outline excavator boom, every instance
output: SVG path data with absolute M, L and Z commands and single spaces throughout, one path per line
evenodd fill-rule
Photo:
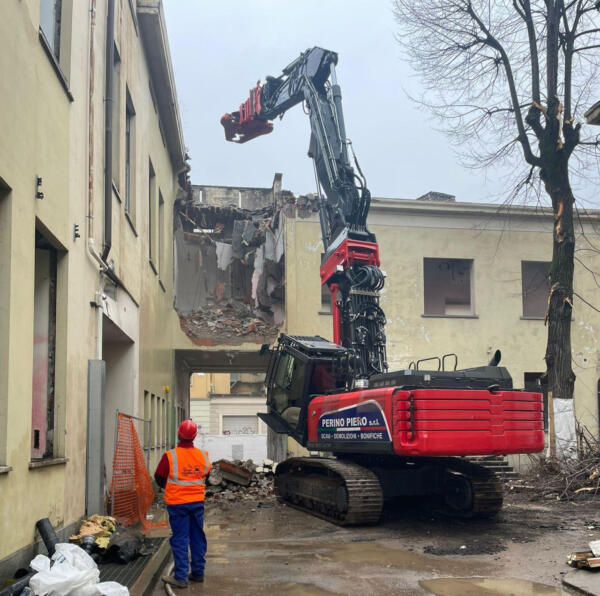
M 461 517 L 494 515 L 502 506 L 502 488 L 492 471 L 456 456 L 538 452 L 544 448 L 544 438 L 541 394 L 513 390 L 511 375 L 500 364 L 500 353 L 486 366 L 456 371 L 457 358 L 453 353 L 438 359 L 438 371 L 419 371 L 419 360 L 404 371 L 387 372 L 385 317 L 378 300 L 386 277 L 380 269 L 379 246 L 366 225 L 371 196 L 357 160 L 350 161 L 339 87 L 335 72 L 337 53 L 315 47 L 301 54 L 278 75 L 256 85 L 237 110 L 220 118 L 228 141 L 244 143 L 273 130 L 272 120 L 302 102 L 306 107 L 312 129 L 308 154 L 313 160 L 318 186 L 321 235 L 325 251 L 320 270 L 321 283 L 328 285 L 332 295 L 333 343 L 318 336 L 281 335 L 272 353 L 266 380 L 269 413 L 259 415 L 273 431 L 288 435 L 310 450 L 333 453 L 337 458 L 290 458 L 278 466 L 275 479 L 276 494 L 288 504 L 342 525 L 377 522 L 385 498 L 414 495 L 441 500 L 441 507 Z M 454 358 L 454 370 L 444 369 Z

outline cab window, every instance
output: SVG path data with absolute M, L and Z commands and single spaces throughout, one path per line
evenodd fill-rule
M 305 363 L 286 352 L 282 352 L 279 358 L 270 397 L 270 404 L 292 427 L 296 427 L 298 423 L 299 417 L 304 401 L 304 391 L 306 368 Z

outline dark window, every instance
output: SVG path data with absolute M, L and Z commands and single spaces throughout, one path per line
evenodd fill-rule
M 454 259 L 424 258 L 424 314 L 445 316 L 460 315 L 473 315 L 474 311 L 472 300 L 472 269 L 473 259 Z
M 524 372 L 524 388 L 526 391 L 537 392 L 541 392 L 543 397 L 543 410 L 544 430 L 548 431 L 548 390 L 547 381 L 545 380 L 544 373 L 540 372 Z
M 121 124 L 121 112 L 122 108 L 121 97 L 121 60 L 117 49 L 115 45 L 114 51 L 113 86 L 113 102 L 111 114 L 112 126 L 112 180 L 119 192 L 121 192 Z
M 144 389 L 144 418 L 147 420 L 151 420 L 152 413 L 151 412 L 151 402 L 150 393 Z M 144 423 L 144 449 L 149 450 L 151 446 L 151 423 Z
M 34 314 L 32 390 L 32 426 L 31 459 L 39 459 L 54 456 L 54 423 L 56 336 L 57 257 L 57 252 L 40 233 L 36 231 L 34 280 Z
M 321 284 L 321 306 L 320 313 L 332 313 L 332 293 L 327 284 Z
M 297 358 L 286 352 L 281 352 L 279 359 L 273 385 L 270 392 L 270 401 L 269 405 L 277 411 L 280 415 L 292 428 L 296 428 L 299 423 L 299 418 L 303 404 L 304 398 L 304 389 L 307 365 Z
M 546 313 L 550 288 L 549 273 L 550 263 L 546 262 L 526 261 L 522 261 L 521 265 L 522 271 L 522 285 L 523 317 L 544 318 Z
M 62 0 L 40 0 L 40 28 L 47 42 L 57 61 L 59 61 L 60 57 L 61 18 L 62 8 Z
M 149 163 L 148 192 L 148 235 L 149 257 L 150 262 L 155 269 L 155 234 L 156 217 L 155 213 L 156 193 L 156 181 L 155 172 L 151 161 Z
M 0 175 L 0 466 L 6 464 L 8 391 L 5 389 L 8 377 L 8 360 L 7 356 L 9 348 L 9 310 L 6 306 L 9 304 L 11 272 L 11 217 L 10 213 L 11 207 L 10 188 Z
M 159 278 L 162 280 L 164 277 L 164 212 L 164 200 L 161 192 L 159 191 L 158 225 L 158 258 Z
M 129 93 L 127 92 L 125 128 L 125 211 L 133 218 L 135 211 L 134 193 L 135 167 L 135 111 Z

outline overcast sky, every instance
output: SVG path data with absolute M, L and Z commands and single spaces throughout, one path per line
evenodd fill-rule
M 289 110 L 281 121 L 276 120 L 274 132 L 242 145 L 226 142 L 219 120 L 224 113 L 233 111 L 247 98 L 249 89 L 268 75 L 275 76 L 302 51 L 317 45 L 339 53 L 337 76 L 342 89 L 346 127 L 372 194 L 380 197 L 415 198 L 431 190 L 455 194 L 458 201 L 491 202 L 501 198 L 495 191 L 499 186 L 490 172 L 467 170 L 460 166 L 447 138 L 436 130 L 430 116 L 407 98 L 405 91 L 419 94 L 419 81 L 402 58 L 401 51 L 394 39 L 395 25 L 389 0 L 164 0 L 165 10 L 185 140 L 192 159 L 192 183 L 199 184 L 270 187 L 274 172 L 283 172 L 283 186 L 297 194 L 315 192 L 313 168 L 307 152 L 310 129 L 308 118 L 299 105 Z

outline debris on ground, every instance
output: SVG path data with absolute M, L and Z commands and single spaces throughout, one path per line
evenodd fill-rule
M 190 337 L 194 339 L 202 338 L 212 334 L 219 335 L 229 338 L 234 337 L 258 336 L 266 338 L 272 338 L 278 335 L 279 327 L 257 317 L 254 309 L 247 303 L 229 301 L 222 305 L 216 304 L 207 304 L 200 310 L 184 313 L 179 312 L 180 324 L 183 331 Z
M 181 328 L 191 340 L 200 345 L 211 339 L 234 345 L 249 341 L 263 343 L 276 337 L 284 320 L 285 270 L 283 219 L 281 213 L 281 199 L 276 199 L 270 191 L 259 203 L 260 208 L 246 209 L 227 204 L 220 205 L 187 201 L 176 206 L 175 240 L 178 263 L 181 263 L 180 275 L 176 281 L 177 297 L 175 307 L 179 316 Z
M 516 479 L 511 479 L 507 484 L 508 490 L 512 492 L 522 492 L 528 494 L 531 500 L 562 500 L 567 501 L 600 498 L 600 440 L 593 436 L 587 428 L 579 427 L 577 432 L 579 449 L 577 454 L 551 458 L 540 456 L 532 456 L 532 465 L 529 472 Z
M 583 569 L 591 569 L 600 568 L 600 557 L 595 555 L 593 551 L 589 550 L 590 551 L 576 552 L 570 554 L 567 559 L 567 564 L 572 567 Z
M 78 534 L 70 536 L 69 541 L 81 545 L 83 537 L 90 535 L 95 536 L 95 544 L 101 549 L 107 549 L 111 535 L 116 531 L 116 518 L 109 516 L 103 516 L 95 514 L 82 522 Z
M 245 500 L 257 500 L 273 498 L 273 478 L 276 465 L 272 460 L 266 459 L 258 466 L 251 460 L 242 461 L 238 460 L 231 461 L 227 460 L 222 460 L 215 462 L 207 480 L 206 496 L 215 502 L 221 502 Z
M 146 556 L 154 551 L 142 533 L 134 528 L 126 527 L 116 521 L 115 517 L 94 514 L 82 522 L 78 534 L 71 536 L 69 540 L 79 546 L 97 562 L 112 562 L 122 564 L 127 564 L 138 556 Z

